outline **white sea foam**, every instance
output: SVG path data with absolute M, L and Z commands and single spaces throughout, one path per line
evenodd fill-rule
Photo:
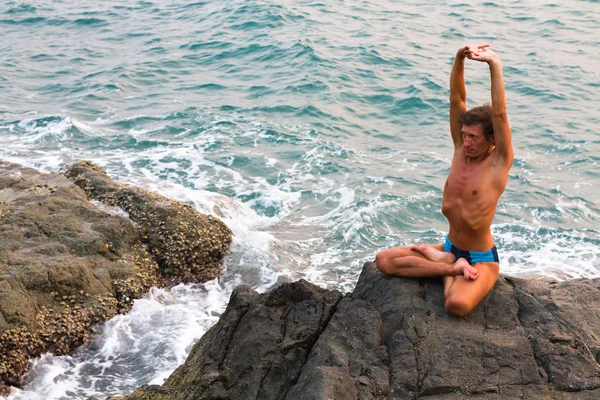
M 50 121 L 46 123 L 42 123 L 37 119 L 24 119 L 17 125 L 26 132 L 21 139 L 26 143 L 31 143 L 40 144 L 47 141 L 61 142 L 69 138 L 68 130 L 73 126 L 70 116 L 62 119 Z
M 493 225 L 493 233 L 499 249 L 501 272 L 511 275 L 540 276 L 549 277 L 555 279 L 590 278 L 600 277 L 600 235 L 596 231 L 576 230 L 563 230 L 552 228 L 507 224 Z
M 95 129 L 90 125 L 92 124 L 87 124 L 81 121 L 74 118 L 68 117 L 71 120 L 72 126 L 76 127 L 78 130 L 84 133 L 89 134 L 94 134 L 96 133 Z
M 346 187 L 341 187 L 333 192 L 334 196 L 331 197 L 337 202 L 337 206 L 326 213 L 321 215 L 310 217 L 306 217 L 302 218 L 304 224 L 310 225 L 314 224 L 318 225 L 322 224 L 325 226 L 330 226 L 337 223 L 333 218 L 334 217 L 344 213 L 347 208 L 352 204 L 355 198 L 355 191 Z M 327 198 L 323 201 L 330 201 L 330 198 Z
M 130 313 L 115 317 L 101 326 L 99 332 L 91 343 L 78 351 L 72 356 L 54 356 L 47 354 L 32 362 L 32 367 L 27 377 L 28 382 L 23 390 L 14 389 L 8 400 L 56 400 L 125 394 L 136 388 L 141 380 L 160 385 L 169 374 L 185 360 L 192 346 L 218 319 L 225 307 L 235 280 L 225 287 L 214 280 L 201 285 L 179 285 L 169 290 L 153 288 L 143 299 L 136 300 Z
M 600 216 L 592 210 L 587 206 L 585 202 L 580 199 L 567 199 L 563 196 L 560 196 L 556 203 L 556 209 L 568 218 L 575 220 L 580 220 L 582 219 L 587 221 L 596 219 Z
M 277 159 L 268 157 L 265 157 L 265 164 L 269 167 L 274 167 L 277 162 Z

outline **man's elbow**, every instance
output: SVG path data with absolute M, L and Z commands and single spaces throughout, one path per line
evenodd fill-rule
M 466 104 L 466 97 L 458 95 L 451 95 L 449 99 L 450 105 L 453 106 L 459 106 L 463 104 Z
M 508 119 L 505 107 L 500 109 L 493 109 L 492 112 L 492 118 L 500 120 L 506 120 Z

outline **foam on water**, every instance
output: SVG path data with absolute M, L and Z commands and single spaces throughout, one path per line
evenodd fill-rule
M 531 226 L 508 224 L 494 225 L 493 233 L 499 248 L 501 265 L 501 272 L 511 275 L 541 276 L 560 280 L 576 278 L 593 278 L 600 277 L 600 236 L 598 231 L 588 230 L 567 230 L 537 226 Z
M 32 362 L 32 367 L 27 379 L 27 384 L 22 390 L 14 389 L 8 400 L 62 400 L 95 396 L 101 397 L 127 393 L 137 387 L 140 381 L 156 384 L 162 383 L 171 372 L 184 361 L 192 346 L 218 319 L 225 308 L 232 286 L 224 287 L 215 280 L 201 285 L 179 285 L 169 290 L 153 288 L 144 298 L 135 300 L 132 311 L 125 315 L 120 315 L 101 325 L 92 342 L 78 350 L 74 355 L 57 357 L 47 354 Z M 238 283 L 232 280 L 230 284 Z

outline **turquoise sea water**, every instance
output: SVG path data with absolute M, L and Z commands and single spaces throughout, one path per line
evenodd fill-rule
M 140 1 L 7 1 L 0 5 L 0 158 L 48 171 L 57 171 L 65 164 L 85 159 L 95 161 L 117 180 L 142 186 L 193 204 L 199 210 L 220 216 L 237 235 L 221 281 L 205 285 L 180 287 L 172 292 L 159 290 L 137 304 L 133 313 L 99 328 L 98 342 L 74 357 L 49 357 L 37 360 L 26 391 L 15 391 L 14 398 L 78 398 L 124 393 L 143 383 L 158 383 L 184 359 L 192 342 L 216 321 L 233 286 L 243 282 L 263 291 L 282 281 L 303 278 L 329 288 L 351 291 L 363 264 L 382 248 L 418 242 L 441 243 L 448 225 L 440 211 L 442 186 L 450 166 L 452 148 L 448 130 L 448 77 L 455 52 L 462 44 L 487 42 L 501 56 L 516 157 L 507 188 L 500 201 L 493 228 L 504 274 L 546 275 L 560 279 L 600 276 L 600 134 L 600 51 L 600 1 L 435 2 L 431 1 Z M 490 101 L 487 65 L 469 61 L 466 72 L 469 107 Z M 153 326 L 155 337 L 142 336 Z M 158 316 L 181 316 L 167 321 Z

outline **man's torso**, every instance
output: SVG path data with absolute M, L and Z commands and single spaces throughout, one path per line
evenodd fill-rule
M 498 200 L 505 188 L 508 178 L 508 169 L 496 162 L 495 155 L 493 151 L 485 157 L 468 162 L 463 150 L 461 147 L 455 154 L 451 169 L 445 184 L 443 195 L 442 211 L 448 220 L 450 225 L 449 238 L 456 246 L 463 249 L 473 251 L 486 251 L 491 249 L 494 243 L 491 234 L 490 227 L 494 217 Z

